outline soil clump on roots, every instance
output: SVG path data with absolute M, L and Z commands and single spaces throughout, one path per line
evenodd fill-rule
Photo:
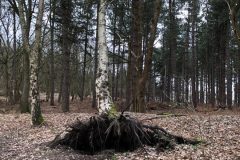
M 87 121 L 77 121 L 69 126 L 65 131 L 55 137 L 55 139 L 49 143 L 50 148 L 54 148 L 59 145 L 68 146 L 83 153 L 88 154 L 94 154 L 106 150 L 113 150 L 117 152 L 133 151 L 136 149 L 145 145 L 151 146 L 155 146 L 157 151 L 163 151 L 167 149 L 173 149 L 176 144 L 190 144 L 195 145 L 201 142 L 197 140 L 193 140 L 171 134 L 162 128 L 154 126 L 145 125 L 136 119 L 131 117 L 127 115 L 122 114 L 114 118 L 110 118 L 109 116 L 102 114 L 104 115 L 90 117 Z

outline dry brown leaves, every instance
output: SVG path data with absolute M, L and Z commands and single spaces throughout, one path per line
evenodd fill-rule
M 44 116 L 46 123 L 40 127 L 32 127 L 30 121 L 30 115 L 26 114 L 0 114 L 0 159 L 4 160 L 31 159 L 54 159 L 58 160 L 73 159 L 127 159 L 125 160 L 134 159 L 165 159 L 169 160 L 174 159 L 194 159 L 198 160 L 201 159 L 236 160 L 240 159 L 240 115 L 200 115 L 176 117 L 168 116 L 159 116 L 158 118 L 144 121 L 144 123 L 155 125 L 157 125 L 166 129 L 171 133 L 191 138 L 197 138 L 207 142 L 197 146 L 183 145 L 179 145 L 173 150 L 157 153 L 154 148 L 146 147 L 144 149 L 140 149 L 133 152 L 123 153 L 119 153 L 105 152 L 101 154 L 92 156 L 88 155 L 83 155 L 70 149 L 62 147 L 55 149 L 51 149 L 46 146 L 46 143 L 52 140 L 55 136 L 57 134 L 64 130 L 67 125 L 73 122 L 77 119 L 81 120 L 87 118 L 93 114 L 81 113 L 70 113 L 68 114 L 58 113 L 56 114 L 44 114 Z M 147 118 L 156 117 L 154 114 L 130 114 L 142 120 Z

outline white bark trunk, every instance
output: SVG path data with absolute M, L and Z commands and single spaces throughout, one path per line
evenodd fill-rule
M 99 50 L 98 65 L 96 81 L 96 87 L 97 103 L 99 114 L 110 114 L 108 113 L 112 111 L 113 108 L 115 110 L 109 90 L 108 71 L 108 53 L 106 41 L 106 22 L 105 18 L 106 6 L 106 0 L 100 0 L 100 7 L 98 15 L 99 16 L 98 23 L 98 46 Z
M 41 37 L 42 22 L 44 5 L 44 0 L 39 0 L 39 8 L 36 22 L 35 31 L 35 42 L 32 50 L 30 54 L 30 92 L 31 104 L 31 108 L 32 124 L 34 125 L 38 125 L 42 123 L 43 119 L 41 113 L 39 98 L 38 83 L 37 85 L 38 75 L 38 56 L 40 51 Z

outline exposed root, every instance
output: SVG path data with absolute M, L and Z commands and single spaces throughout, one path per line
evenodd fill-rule
M 121 115 L 116 118 L 110 118 L 106 115 L 102 115 L 100 116 L 95 116 L 91 117 L 88 121 L 84 122 L 78 121 L 68 127 L 70 128 L 58 135 L 56 137 L 52 142 L 49 143 L 50 147 L 55 147 L 59 144 L 69 146 L 75 150 L 79 150 L 85 153 L 93 154 L 100 151 L 112 149 L 119 152 L 128 151 L 132 151 L 136 149 L 145 145 L 156 146 L 157 151 L 162 151 L 166 149 L 170 149 L 174 148 L 175 144 L 196 144 L 200 143 L 200 141 L 187 139 L 182 137 L 173 135 L 169 133 L 165 130 L 159 127 L 148 126 L 143 124 L 137 120 L 128 116 Z

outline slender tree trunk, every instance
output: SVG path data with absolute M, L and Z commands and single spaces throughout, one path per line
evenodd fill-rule
M 204 77 L 203 68 L 201 68 L 200 82 L 200 103 L 203 104 L 204 104 Z
M 17 78 L 16 80 L 17 75 L 16 62 L 17 54 L 16 56 L 17 52 L 17 49 L 16 51 L 17 46 L 16 35 L 17 30 L 16 29 L 16 14 L 17 13 L 13 12 L 13 60 L 12 65 L 13 69 L 12 74 L 12 83 L 13 89 L 12 87 L 13 91 L 13 99 L 12 104 L 16 104 L 17 100 L 18 100 L 17 93 L 18 92 L 17 89 Z
M 62 95 L 63 81 L 63 70 L 60 77 L 59 91 L 58 99 L 58 103 L 60 103 L 62 99 Z
M 195 39 L 196 44 L 195 55 L 195 61 L 196 67 L 195 65 L 196 70 L 195 68 L 196 76 L 196 88 L 195 86 L 196 94 L 196 104 L 200 103 L 199 102 L 199 69 L 198 54 L 198 40 L 196 35 L 196 41 Z M 198 33 L 198 32 L 197 28 L 198 30 L 197 22 L 195 27 L 196 29 L 196 33 Z
M 185 67 L 185 88 L 184 93 L 185 91 L 185 96 L 184 98 L 187 104 L 188 102 L 189 104 L 189 77 L 190 63 L 189 56 L 190 58 L 189 45 L 190 29 L 190 7 L 188 10 L 187 28 L 186 31 L 186 36 L 185 51 L 186 52 L 185 57 L 186 57 L 185 64 L 186 62 Z
M 113 100 L 117 100 L 119 96 L 118 88 L 119 82 L 119 62 L 117 65 L 116 71 L 116 75 L 115 88 L 115 99 Z
M 117 63 L 116 75 L 115 90 L 115 99 L 116 101 L 119 96 L 119 88 L 118 90 L 119 86 L 119 82 L 120 74 L 119 72 L 120 64 L 118 60 Z M 118 56 L 121 57 L 120 53 L 121 51 L 121 42 L 119 39 L 119 41 L 118 44 L 119 42 L 118 47 Z
M 228 55 L 227 58 L 228 56 L 227 61 L 227 105 L 230 109 L 232 106 L 232 91 L 233 93 L 232 88 L 233 85 L 232 80 L 232 67 L 231 60 L 229 52 L 229 49 L 227 52 Z
M 238 66 L 237 70 L 238 70 L 236 77 L 237 76 L 236 78 L 237 80 L 236 93 L 237 97 L 236 95 L 237 99 L 236 97 L 237 101 L 236 100 L 237 103 L 236 104 L 239 108 L 240 104 L 240 44 L 238 47 L 238 53 L 237 51 L 238 55 L 237 57 L 238 59 L 237 64 L 238 62 L 237 68 Z
M 239 47 L 240 45 L 240 32 L 238 20 L 238 13 L 240 9 L 240 2 L 238 0 L 232 1 L 225 0 L 226 4 L 227 3 L 229 11 L 229 17 L 231 21 L 231 25 L 233 29 L 235 37 L 238 42 Z
M 214 63 L 215 63 L 212 57 L 211 58 L 211 66 L 210 70 L 211 74 L 210 78 L 211 82 L 210 80 L 211 92 L 211 104 L 213 108 L 215 105 L 215 92 L 216 94 L 215 89 L 215 80 L 214 76 L 215 78 L 214 74 L 215 76 L 214 71 L 214 67 L 215 67 Z
M 226 58 L 226 52 L 227 42 L 228 26 L 228 22 L 225 22 L 219 26 L 220 34 L 219 46 L 220 62 L 220 71 L 219 94 L 219 101 L 221 106 L 224 107 L 226 106 L 226 101 L 225 84 L 225 80 L 226 76 L 225 72 Z
M 238 74 L 235 73 L 234 76 L 234 94 L 235 92 L 234 99 L 234 105 L 236 105 L 237 107 L 238 103 Z
M 106 41 L 106 21 L 105 17 L 106 7 L 106 0 L 100 0 L 100 6 L 98 14 L 99 18 L 98 19 L 98 46 L 99 52 L 98 63 L 98 67 L 96 81 L 96 91 L 98 107 L 99 114 L 107 114 L 110 116 L 115 116 L 116 109 L 113 103 L 112 99 L 110 95 L 109 89 L 108 70 L 108 53 Z
M 134 69 L 132 69 L 133 65 L 132 58 L 132 53 L 131 48 L 132 50 L 131 34 L 130 34 L 133 30 L 132 26 L 131 26 L 129 34 L 127 38 L 128 50 L 128 54 L 127 69 L 126 84 L 125 97 L 124 97 L 126 100 L 125 106 L 127 106 L 127 107 L 132 105 L 132 100 L 133 96 L 132 89 L 132 81 L 133 75 L 130 74 L 133 72 L 130 72 Z M 129 5 L 131 5 L 131 1 L 129 0 L 127 2 L 127 6 L 128 8 L 132 6 Z M 133 18 L 133 16 L 129 19 L 129 20 Z M 134 15 L 132 13 L 130 14 Z M 128 108 L 131 109 L 131 108 L 132 107 Z
M 39 7 L 38 12 L 35 29 L 35 42 L 33 48 L 33 49 L 30 54 L 30 85 L 31 91 L 30 89 L 31 101 L 31 106 L 32 124 L 34 125 L 38 125 L 42 123 L 43 122 L 43 118 L 41 114 L 40 103 L 39 91 L 38 84 L 38 64 L 39 52 L 42 52 L 40 51 L 41 39 L 42 21 L 44 9 L 44 0 L 39 0 Z
M 55 0 L 51 0 L 50 3 L 51 3 L 50 6 L 51 6 L 50 13 L 50 20 L 51 32 L 50 30 L 51 38 L 51 43 L 50 60 L 50 105 L 53 106 L 54 106 L 54 101 L 55 85 L 55 77 L 54 60 L 54 33 L 55 11 L 55 6 L 56 8 L 55 3 L 56 3 Z
M 87 52 L 88 46 L 88 34 L 89 20 L 88 15 L 89 17 L 88 13 L 86 13 L 87 17 L 87 22 L 85 28 L 86 26 L 85 31 L 85 36 L 84 49 L 84 53 L 83 68 L 82 83 L 81 91 L 81 95 L 80 100 L 83 101 L 84 93 L 85 89 L 85 85 L 86 69 L 86 62 L 87 54 L 88 50 Z
M 132 1 L 132 15 L 133 13 L 132 20 L 132 36 L 131 41 L 132 39 L 131 46 L 131 55 L 132 53 L 131 60 L 131 66 L 130 71 L 131 69 L 132 83 L 132 88 L 131 94 L 132 92 L 133 105 L 131 109 L 132 111 L 139 112 L 143 112 L 144 110 L 144 105 L 143 108 L 140 108 L 139 103 L 140 103 L 145 100 L 144 99 L 144 93 L 141 93 L 141 88 L 145 88 L 147 86 L 138 86 L 140 85 L 138 82 L 142 73 L 142 56 L 143 58 L 142 49 L 142 23 L 143 15 L 142 17 L 143 5 L 143 0 L 134 0 L 136 1 Z M 141 99 L 141 102 L 139 100 Z M 143 97 L 139 97 L 142 96 L 143 96 Z M 146 103 L 142 104 L 143 105 Z
M 120 74 L 121 78 L 120 79 L 120 98 L 122 99 L 123 98 L 123 94 L 125 93 L 123 93 L 124 87 L 124 81 L 125 77 L 124 70 L 124 62 L 122 62 L 120 68 Z M 125 49 L 125 45 L 123 41 L 123 48 L 121 56 L 123 60 L 124 59 Z
M 63 75 L 62 94 L 62 105 L 61 105 L 63 113 L 64 112 L 68 112 L 69 110 L 69 105 L 70 87 L 70 59 L 71 51 L 70 49 L 72 44 L 71 43 L 71 37 L 72 39 L 71 32 L 71 11 L 72 13 L 71 5 L 71 1 L 65 0 L 61 0 L 62 18 L 62 42 L 63 60 L 63 64 L 62 62 L 63 68 Z
M 134 99 L 135 103 L 134 111 L 139 112 L 145 112 L 145 97 L 144 99 L 146 88 L 146 84 L 149 77 L 149 72 L 150 72 L 152 67 L 152 63 L 153 47 L 155 39 L 157 27 L 158 19 L 160 15 L 161 6 L 162 4 L 161 0 L 155 0 L 154 4 L 155 8 L 153 13 L 154 13 L 153 17 L 150 24 L 150 34 L 148 42 L 147 47 L 146 55 L 144 63 L 144 68 L 140 77 L 137 82 L 137 90 L 136 95 L 137 93 L 136 99 Z
M 208 65 L 207 66 L 207 83 L 206 81 L 207 85 L 207 94 L 206 99 L 207 99 L 206 103 L 211 103 L 211 63 L 210 50 L 209 39 L 207 39 L 207 45 L 208 43 L 207 48 L 207 56 L 206 61 Z
M 96 108 L 97 104 L 96 103 L 96 79 L 98 64 L 98 30 L 99 22 L 98 18 L 99 20 L 99 16 L 97 13 L 97 22 L 96 35 L 95 49 L 94 58 L 94 71 L 93 86 L 92 84 L 93 89 L 91 90 L 93 90 L 93 94 L 92 107 L 95 108 Z M 98 14 L 99 12 L 99 10 L 100 4 L 98 0 L 97 7 L 97 12 Z
M 197 106 L 197 96 L 196 79 L 196 56 L 195 39 L 195 31 L 196 27 L 195 29 L 196 23 L 195 25 L 196 17 L 196 3 L 198 3 L 194 0 L 192 2 L 192 71 L 191 75 L 192 83 L 192 102 L 194 107 L 196 108 Z
M 22 94 L 20 103 L 20 107 L 21 113 L 31 112 L 30 111 L 29 102 L 29 98 L 30 80 L 30 67 L 29 56 L 30 52 L 29 39 L 29 35 L 31 20 L 32 16 L 30 11 L 32 7 L 32 3 L 31 1 L 28 5 L 28 7 L 24 5 L 26 3 L 22 0 L 19 0 L 18 3 L 19 18 L 22 34 L 22 38 L 23 44 L 22 49 L 23 47 L 23 83 Z M 24 13 L 25 11 L 25 15 Z M 26 15 L 26 19 L 25 17 Z
M 170 78 L 171 84 L 169 85 L 173 86 L 169 88 L 172 88 L 172 91 L 169 92 L 172 92 L 173 101 L 176 101 L 177 97 L 176 90 L 178 86 L 177 87 L 176 78 L 176 46 L 177 48 L 176 39 L 176 30 L 175 13 L 175 0 L 169 0 L 169 18 L 170 22 L 169 26 L 170 30 L 170 40 L 169 44 L 170 56 L 170 67 L 171 73 Z
M 11 102 L 10 101 L 10 93 L 9 78 L 9 72 L 8 74 L 9 70 L 8 61 L 8 58 L 9 60 L 8 55 L 6 55 L 4 67 L 5 69 L 4 73 L 5 71 L 5 88 L 6 86 L 5 90 L 5 94 L 7 103 Z
M 30 85 L 31 89 L 30 92 L 31 102 L 31 106 L 32 124 L 34 125 L 38 125 L 42 123 L 43 122 L 43 118 L 41 114 L 40 104 L 40 100 L 38 86 L 37 79 L 38 81 L 38 65 L 37 67 L 38 59 L 39 49 L 38 47 L 34 47 L 34 48 L 30 55 L 30 68 L 31 66 L 30 75 Z
M 127 70 L 126 85 L 126 89 L 125 96 L 126 102 L 125 106 L 129 106 L 132 105 L 132 101 L 133 95 L 132 91 L 133 83 L 132 85 L 133 75 L 131 75 L 132 73 L 133 67 L 132 56 L 131 49 L 130 49 L 128 53 L 128 65 Z M 131 48 L 131 44 L 130 40 L 128 40 L 128 48 Z
M 116 86 L 115 81 L 115 55 L 116 41 L 116 35 L 115 37 L 116 33 L 116 17 L 117 17 L 115 13 L 114 15 L 114 19 L 113 22 L 114 20 L 113 28 L 114 26 L 113 31 L 113 39 L 112 43 L 113 47 L 113 51 L 112 64 L 112 98 L 114 101 L 115 95 L 115 84 Z
M 23 74 L 23 85 L 21 99 L 20 105 L 21 113 L 22 113 L 30 112 L 29 103 L 29 99 L 28 101 L 29 96 L 29 92 L 30 86 L 29 88 L 30 83 L 29 80 L 30 82 L 29 74 L 30 76 L 29 69 L 29 49 L 26 49 L 26 45 L 23 46 L 25 46 L 23 52 L 24 53 L 23 56 L 24 60 L 23 58 L 23 69 L 24 67 Z

